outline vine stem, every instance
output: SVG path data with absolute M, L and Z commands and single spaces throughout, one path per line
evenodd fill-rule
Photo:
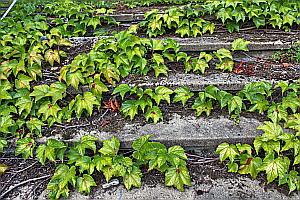
M 53 175 L 46 175 L 44 176 L 35 178 L 24 181 L 15 185 L 10 188 L 0 196 L 0 200 L 1 199 L 10 192 L 16 188 L 27 183 L 43 179 L 47 178 Z

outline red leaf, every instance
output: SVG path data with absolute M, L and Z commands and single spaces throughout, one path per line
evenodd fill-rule
M 110 122 L 106 120 L 103 120 L 101 124 L 101 127 L 104 127 L 105 125 L 110 124 Z

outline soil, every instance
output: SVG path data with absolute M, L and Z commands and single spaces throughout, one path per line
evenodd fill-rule
M 49 181 L 54 173 L 55 169 L 59 162 L 55 163 L 49 161 L 45 163 L 45 166 L 41 165 L 37 160 L 29 158 L 25 161 L 19 156 L 7 155 L 4 153 L 0 153 L 0 164 L 3 163 L 10 167 L 4 174 L 0 176 L 0 194 L 2 194 L 10 188 L 25 181 L 32 180 L 24 185 L 23 183 L 21 187 L 16 187 L 3 197 L 3 199 L 13 199 L 17 197 L 22 193 L 22 199 L 38 199 L 41 194 L 46 188 Z M 195 185 L 204 183 L 204 182 L 208 183 L 212 180 L 227 178 L 236 178 L 240 176 L 251 177 L 247 175 L 240 175 L 236 173 L 228 173 L 226 165 L 217 161 L 213 161 L 203 164 L 193 164 L 196 160 L 192 161 L 188 161 L 187 166 L 191 176 L 191 180 Z M 143 175 L 142 180 L 142 184 L 147 186 L 154 187 L 159 184 L 164 184 L 164 175 L 158 171 L 154 170 L 148 172 L 146 168 L 142 168 Z M 278 187 L 276 182 L 272 182 L 271 184 L 267 184 L 265 175 L 259 174 L 256 179 L 261 182 L 261 186 L 266 189 L 273 189 L 277 190 L 288 197 L 288 188 L 284 186 Z M 94 172 L 93 177 L 98 187 L 91 187 L 91 197 L 98 190 L 100 189 L 101 185 L 105 183 L 105 178 L 100 172 Z M 209 191 L 209 190 L 199 190 L 195 191 L 199 196 Z M 204 156 L 202 155 L 196 155 L 194 151 L 187 151 L 193 156 Z M 49 175 L 51 176 L 35 181 L 33 179 Z M 104 190 L 114 192 L 114 187 L 110 188 Z M 205 158 L 205 160 L 216 158 L 216 154 L 209 158 Z M 34 189 L 24 191 L 24 187 L 33 188 Z M 209 179 L 204 179 L 203 177 L 209 175 Z M 119 178 L 121 184 L 123 179 Z

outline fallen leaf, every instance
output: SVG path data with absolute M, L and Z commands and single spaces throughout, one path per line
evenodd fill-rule
M 10 167 L 4 164 L 0 164 L 0 175 L 4 174 L 4 172 Z
M 104 127 L 105 125 L 110 124 L 110 122 L 106 120 L 103 120 L 101 124 L 101 127 Z
M 283 67 L 289 67 L 291 65 L 288 63 L 282 63 Z
M 234 73 L 239 74 L 243 73 L 245 71 L 243 70 L 238 68 L 234 68 L 233 71 Z
M 116 110 L 120 111 L 120 106 L 117 100 L 109 100 L 108 102 L 104 102 L 104 105 L 106 105 L 102 108 L 106 108 L 111 109 L 112 112 L 115 112 Z

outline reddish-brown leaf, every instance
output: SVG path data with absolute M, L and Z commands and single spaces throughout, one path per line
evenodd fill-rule
M 101 127 L 104 127 L 105 125 L 110 124 L 110 122 L 106 120 L 103 120 L 101 124 Z

